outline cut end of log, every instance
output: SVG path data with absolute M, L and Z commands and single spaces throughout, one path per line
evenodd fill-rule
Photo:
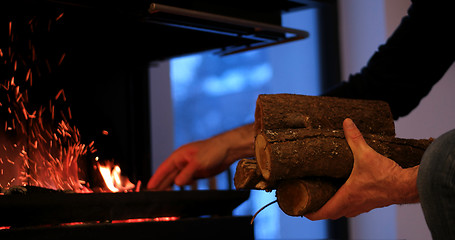
M 248 189 L 269 190 L 275 187 L 266 182 L 262 176 L 257 166 L 257 163 L 255 159 L 241 159 L 238 163 L 234 177 L 234 186 L 238 189 Z
M 299 181 L 291 181 L 293 180 L 285 182 L 287 183 L 281 185 L 277 190 L 277 198 L 279 206 L 284 213 L 291 216 L 301 216 L 306 214 L 306 209 L 308 209 L 309 203 L 309 199 L 310 199 L 308 190 L 307 186 L 303 183 Z
M 264 126 L 263 127 L 262 116 L 262 106 L 260 103 L 260 98 L 259 96 L 256 105 L 255 115 L 254 128 L 255 135 L 257 135 L 262 130 Z
M 255 152 L 257 163 L 262 175 L 265 180 L 269 180 L 270 178 L 270 168 L 271 170 L 270 163 L 270 158 L 269 151 L 266 150 L 267 145 L 267 141 L 263 135 L 261 134 L 260 134 L 256 136 L 255 145 Z

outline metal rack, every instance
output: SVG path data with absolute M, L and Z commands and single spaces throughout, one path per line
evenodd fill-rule
M 147 21 L 168 26 L 207 32 L 252 40 L 254 42 L 246 45 L 225 47 L 223 50 L 219 51 L 219 54 L 226 55 L 279 44 L 303 39 L 308 37 L 309 33 L 305 31 L 280 26 L 261 22 L 226 16 L 205 12 L 187 9 L 171 6 L 156 3 L 152 3 L 148 11 L 151 15 Z M 157 13 L 165 13 L 165 15 L 156 16 Z

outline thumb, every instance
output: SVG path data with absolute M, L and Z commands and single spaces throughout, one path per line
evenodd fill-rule
M 360 131 L 354 123 L 350 118 L 346 118 L 343 123 L 343 126 L 345 137 L 350 147 L 352 152 L 355 153 L 364 148 L 368 146 Z

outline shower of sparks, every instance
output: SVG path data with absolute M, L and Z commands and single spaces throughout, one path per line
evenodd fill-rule
M 81 143 L 80 134 L 77 128 L 68 122 L 72 117 L 69 106 L 61 110 L 57 106 L 67 105 L 64 90 L 60 90 L 49 103 L 48 107 L 39 106 L 36 110 L 29 102 L 28 92 L 32 86 L 32 77 L 42 77 L 46 74 L 52 74 L 53 70 L 64 63 L 65 53 L 61 53 L 53 59 L 42 57 L 37 49 L 33 40 L 34 34 L 45 29 L 49 32 L 55 24 L 63 18 L 63 12 L 52 20 L 42 21 L 36 17 L 25 19 L 8 21 L 9 46 L 0 46 L 0 69 L 5 72 L 0 74 L 0 112 L 4 127 L 0 132 L 0 188 L 7 188 L 13 185 L 29 185 L 58 190 L 71 190 L 77 192 L 89 191 L 84 185 L 84 181 L 79 179 L 80 171 L 77 163 L 83 160 L 87 152 L 96 152 L 93 142 L 88 145 Z M 28 39 L 21 39 L 20 34 L 16 34 L 16 28 L 24 27 L 24 21 Z

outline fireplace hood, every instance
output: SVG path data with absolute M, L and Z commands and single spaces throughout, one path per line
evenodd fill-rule
M 119 36 L 126 26 L 131 31 L 129 36 L 140 37 L 137 42 L 148 60 L 161 60 L 176 56 L 209 50 L 214 50 L 218 53 L 224 55 L 301 39 L 308 37 L 308 32 L 301 30 L 288 28 L 281 26 L 281 12 L 292 11 L 322 4 L 325 1 L 295 0 L 264 1 L 254 0 L 242 1 L 238 0 L 222 1 L 200 0 L 140 0 L 136 1 L 118 0 L 109 1 L 105 0 L 93 1 L 83 0 L 15 0 L 13 1 L 2 1 L 0 5 L 7 15 L 27 14 L 32 15 L 57 9 L 67 15 L 83 13 L 84 19 L 77 19 L 81 26 L 88 25 L 95 26 L 104 32 L 108 29 L 119 34 L 118 38 L 122 39 L 129 35 Z M 82 35 L 85 29 L 80 29 Z M 87 34 L 93 34 L 89 30 Z

